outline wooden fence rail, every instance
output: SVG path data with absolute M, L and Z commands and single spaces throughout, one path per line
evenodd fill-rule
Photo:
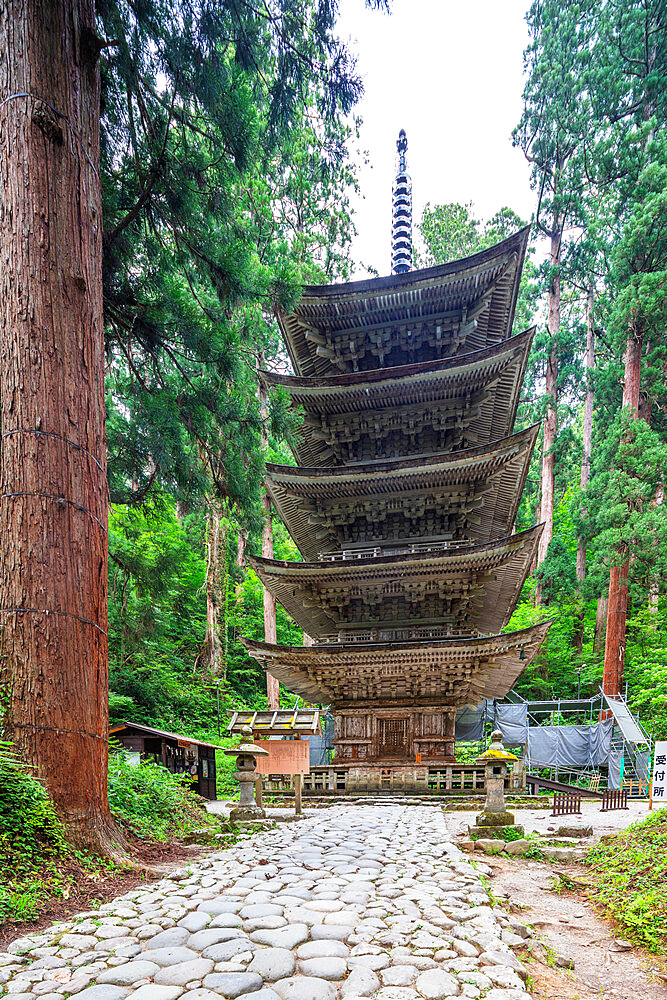
M 604 792 L 602 801 L 601 812 L 624 809 L 629 809 L 627 804 L 628 794 L 627 790 L 608 790 Z
M 553 810 L 550 816 L 581 814 L 581 803 L 582 797 L 580 793 L 572 792 L 554 792 Z

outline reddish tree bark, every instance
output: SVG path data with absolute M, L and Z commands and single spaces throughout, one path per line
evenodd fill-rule
M 626 626 L 628 595 L 629 559 L 622 559 L 620 565 L 612 567 L 610 574 L 608 611 L 603 672 L 603 691 L 612 696 L 619 696 L 622 691 L 626 637 Z M 629 407 L 632 415 L 636 420 L 639 415 L 639 398 L 641 367 L 642 338 L 631 327 L 627 341 L 624 362 L 624 374 L 623 407 Z M 620 555 L 628 549 L 623 546 Z
M 544 423 L 541 486 L 540 522 L 545 525 L 538 545 L 537 564 L 538 568 L 545 559 L 553 533 L 553 521 L 555 482 L 555 470 L 553 449 L 557 434 L 557 401 L 558 355 L 557 343 L 560 324 L 561 284 L 559 268 L 561 260 L 561 221 L 558 213 L 554 212 L 553 225 L 550 241 L 550 255 L 551 277 L 548 307 L 548 328 L 550 340 L 550 346 L 545 375 L 545 391 L 547 398 L 547 410 Z M 540 604 L 542 600 L 541 588 L 538 584 L 535 603 Z
M 275 644 L 277 640 L 276 600 L 270 591 L 264 586 L 263 591 L 264 628 L 265 642 Z M 262 536 L 262 557 L 267 558 L 273 558 L 273 538 L 270 500 L 266 493 L 264 499 L 264 522 Z M 269 709 L 279 709 L 279 681 L 267 672 L 267 704 Z
M 107 503 L 101 255 L 101 207 L 99 165 L 100 80 L 93 0 L 9 0 L 0 6 L 0 259 L 0 415 L 2 432 L 0 486 L 0 607 L 5 671 L 9 689 L 8 730 L 19 751 L 45 783 L 75 842 L 112 854 L 120 840 L 109 813 L 107 794 L 108 715 L 107 611 Z
M 603 641 L 605 635 L 608 615 L 608 592 L 598 598 L 596 610 L 596 620 L 593 647 L 593 655 L 599 649 L 600 645 Z
M 580 482 L 582 490 L 585 490 L 589 481 L 592 449 L 592 432 L 594 393 L 592 383 L 592 374 L 595 364 L 594 300 L 594 294 L 592 284 L 588 290 L 586 310 L 587 334 L 587 340 L 585 360 L 586 384 L 583 431 L 581 474 Z M 576 577 L 579 582 L 584 582 L 586 571 L 586 541 L 581 537 L 578 541 L 576 563 Z
M 263 586 L 263 602 L 265 642 L 276 644 L 277 640 L 276 599 L 267 588 Z M 271 503 L 266 489 L 263 498 L 263 510 L 264 518 L 262 536 L 262 557 L 267 558 L 274 558 Z M 279 681 L 267 672 L 267 702 L 268 708 L 275 710 L 279 708 Z M 259 394 L 262 413 L 265 428 L 267 420 L 267 399 L 265 387 L 260 380 L 259 387 Z M 268 433 L 265 429 L 264 435 L 264 444 L 268 444 Z
M 648 601 L 648 608 L 653 618 L 651 625 L 651 629 L 657 629 L 657 615 L 659 607 L 659 599 L 660 595 L 659 582 L 655 575 L 653 575 L 649 584 Z M 657 486 L 654 502 L 655 506 L 661 506 L 664 501 L 664 486 L 662 483 Z

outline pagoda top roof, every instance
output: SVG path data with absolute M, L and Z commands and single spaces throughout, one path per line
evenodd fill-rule
M 530 329 L 499 344 L 455 358 L 324 378 L 308 378 L 260 372 L 260 377 L 267 388 L 281 386 L 289 391 L 293 406 L 302 406 L 307 417 L 297 432 L 301 439 L 294 451 L 298 463 L 305 466 L 328 465 L 364 460 L 364 439 L 369 450 L 368 437 L 381 438 L 396 432 L 396 418 L 400 414 L 400 423 L 413 423 L 418 414 L 426 433 L 419 436 L 421 454 L 433 454 L 443 450 L 453 450 L 505 437 L 513 427 L 534 331 Z M 382 447 L 373 444 L 373 456 L 384 457 Z M 433 434 L 427 428 L 435 421 L 439 427 Z M 403 442 L 401 454 L 411 451 Z
M 442 639 L 424 642 L 335 643 L 302 647 L 276 645 L 247 639 L 241 640 L 250 655 L 296 694 L 313 703 L 333 703 L 334 708 L 373 704 L 379 708 L 385 702 L 392 705 L 437 703 L 447 707 L 477 706 L 485 699 L 503 698 L 513 686 L 537 653 L 552 623 L 548 621 L 520 630 L 483 637 Z
M 485 446 L 423 458 L 401 458 L 328 468 L 267 464 L 266 484 L 278 511 L 305 559 L 315 560 L 323 553 L 354 546 L 355 539 L 366 547 L 373 543 L 390 548 L 410 537 L 460 540 L 486 542 L 509 535 L 513 526 L 540 423 Z
M 364 634 L 384 630 L 394 633 L 443 627 L 446 634 L 487 633 L 500 630 L 509 619 L 529 570 L 543 527 L 539 525 L 519 533 L 490 543 L 444 546 L 438 543 L 425 551 L 409 551 L 389 556 L 360 557 L 327 562 L 296 562 L 250 557 L 249 561 L 263 583 L 305 632 L 315 638 L 338 637 L 349 632 L 361 640 Z
M 303 286 L 302 297 L 291 313 L 278 312 L 278 320 L 295 371 L 298 375 L 317 376 L 397 365 L 415 356 L 436 359 L 476 350 L 507 339 L 510 334 L 529 233 L 526 227 L 503 241 L 472 256 L 437 266 L 385 277 L 332 285 Z

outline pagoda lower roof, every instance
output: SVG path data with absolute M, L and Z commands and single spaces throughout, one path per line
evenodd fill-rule
M 540 424 L 485 446 L 427 458 L 399 459 L 332 468 L 306 468 L 267 464 L 266 485 L 277 510 L 305 559 L 314 561 L 323 553 L 363 547 L 388 547 L 405 544 L 417 537 L 423 545 L 439 540 L 485 542 L 511 534 Z
M 448 547 L 434 546 L 433 550 L 370 558 L 357 558 L 326 562 L 290 562 L 253 557 L 249 560 L 262 582 L 306 633 L 316 639 L 353 634 L 361 637 L 378 629 L 411 629 L 444 625 L 452 635 L 498 632 L 509 619 L 529 570 L 543 526 L 539 525 L 526 531 L 489 543 Z
M 484 700 L 504 697 L 536 655 L 552 623 L 547 621 L 519 631 L 476 638 L 457 638 L 426 642 L 330 644 L 305 647 L 282 646 L 245 639 L 241 640 L 250 655 L 291 691 L 312 703 L 333 703 L 333 708 L 352 707 L 357 704 L 390 705 L 436 703 L 448 707 L 477 706 Z
M 318 376 L 406 364 L 418 357 L 424 359 L 441 359 L 496 344 L 509 338 L 529 235 L 528 226 L 498 244 L 469 257 L 438 266 L 386 277 L 335 285 L 305 286 L 300 301 L 291 313 L 278 312 L 278 320 L 295 372 L 305 376 Z
M 360 462 L 367 460 L 434 454 L 474 447 L 506 436 L 512 431 L 534 332 L 533 328 L 502 343 L 458 358 L 326 378 L 306 378 L 261 372 L 260 377 L 267 388 L 282 387 L 288 391 L 294 408 L 302 407 L 305 414 L 304 422 L 297 432 L 300 441 L 293 449 L 297 463 L 303 466 L 320 466 Z

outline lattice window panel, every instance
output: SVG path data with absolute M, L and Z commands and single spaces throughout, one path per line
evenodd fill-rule
M 404 718 L 378 719 L 379 731 L 379 748 L 380 756 L 401 756 L 406 754 L 408 734 L 408 724 L 409 720 Z

